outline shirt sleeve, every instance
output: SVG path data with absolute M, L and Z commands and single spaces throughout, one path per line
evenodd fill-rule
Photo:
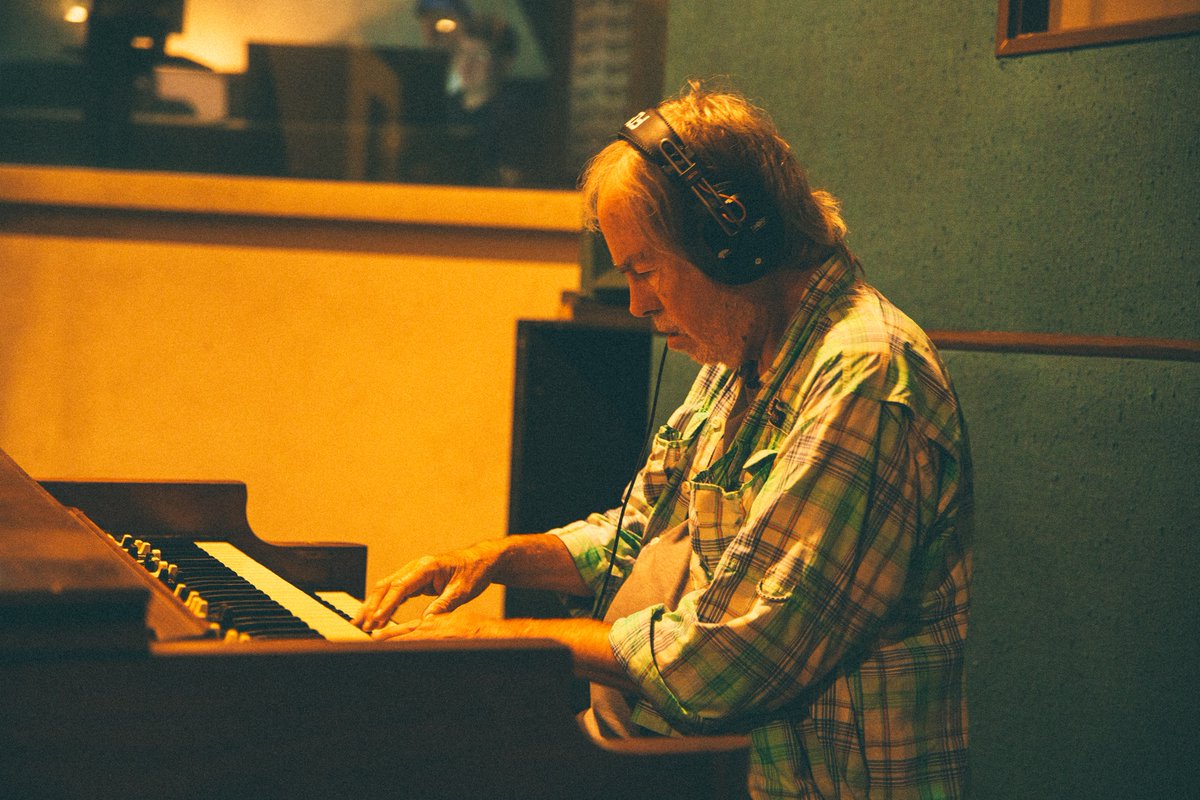
M 715 566 L 708 586 L 686 595 L 673 612 L 656 605 L 615 621 L 609 638 L 615 653 L 656 713 L 682 733 L 698 733 L 740 728 L 740 722 L 782 707 L 814 688 L 843 660 L 870 647 L 903 599 L 920 526 L 924 444 L 910 426 L 910 409 L 884 393 L 885 357 L 866 353 L 825 368 L 808 396 L 818 399 L 800 409 L 739 529 Z
M 558 536 L 567 548 L 584 582 L 595 596 L 599 593 L 608 570 L 608 564 L 620 509 L 614 509 L 603 514 L 595 513 L 586 518 L 549 532 Z M 641 537 L 636 531 L 640 531 L 642 519 L 634 520 L 627 510 L 626 517 L 621 523 L 622 534 L 617 551 L 613 571 L 615 580 L 622 580 L 632 568 L 633 563 L 640 548 Z

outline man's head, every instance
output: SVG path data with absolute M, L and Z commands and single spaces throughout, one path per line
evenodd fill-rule
M 659 105 L 657 111 L 695 156 L 709 180 L 720 189 L 729 186 L 779 220 L 781 232 L 772 267 L 806 268 L 823 259 L 832 247 L 840 244 L 846 231 L 835 199 L 826 192 L 810 190 L 806 175 L 767 114 L 736 93 L 706 90 L 693 83 L 688 91 Z M 588 165 L 581 180 L 590 229 L 597 229 L 600 196 L 616 194 L 639 212 L 641 233 L 657 247 L 698 263 L 703 257 L 703 229 L 710 220 L 709 214 L 694 197 L 627 142 L 617 140 L 600 152 Z
M 506 75 L 517 53 L 517 40 L 515 32 L 509 24 L 500 18 L 487 15 L 470 17 L 461 27 L 458 41 L 452 52 L 451 67 L 452 79 L 465 94 L 475 96 L 475 100 L 482 102 L 490 98 Z
M 811 190 L 800 166 L 766 114 L 737 94 L 707 91 L 694 84 L 690 91 L 659 106 L 657 110 L 699 162 L 708 180 L 721 192 L 728 185 L 760 213 L 765 206 L 780 231 L 764 275 L 742 286 L 707 267 L 703 272 L 696 266 L 713 257 L 703 230 L 712 223 L 712 215 L 691 193 L 627 141 L 614 141 L 590 162 L 581 180 L 589 228 L 602 231 L 618 267 L 628 278 L 631 292 L 630 309 L 635 315 L 651 317 L 659 330 L 669 335 L 669 344 L 702 362 L 721 362 L 735 366 L 762 356 L 784 310 L 771 303 L 782 273 L 794 275 L 823 261 L 842 241 L 845 231 L 835 200 L 825 192 Z

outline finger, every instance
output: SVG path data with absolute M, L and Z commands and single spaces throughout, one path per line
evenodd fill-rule
M 399 605 L 413 596 L 424 593 L 429 594 L 434 593 L 432 582 L 433 573 L 425 568 L 419 568 L 415 571 L 405 572 L 390 582 L 381 598 L 365 621 L 372 627 L 363 629 L 368 630 L 379 627 L 388 621 Z
M 451 606 L 448 601 L 444 600 L 440 597 L 428 604 L 422 613 L 422 617 L 433 616 L 447 613 L 452 610 L 456 606 Z
M 444 592 L 427 605 L 422 615 L 425 616 L 444 614 L 449 612 L 461 605 L 462 601 L 448 591 Z
M 403 573 L 397 572 L 378 581 L 365 598 L 358 612 L 353 619 L 353 623 L 366 630 L 370 630 L 373 616 L 377 611 L 387 592 L 392 587 L 392 580 Z
M 424 609 L 423 616 L 442 614 L 450 612 L 472 599 L 480 593 L 481 589 L 474 584 L 457 577 L 449 581 L 441 593 Z
M 415 620 L 402 623 L 388 625 L 372 632 L 372 638 L 378 640 L 384 640 L 404 636 L 413 632 L 420 625 L 420 620 Z
M 390 579 L 384 579 L 377 582 L 370 592 L 366 596 L 359 609 L 352 619 L 352 623 L 361 627 L 363 622 L 374 612 L 387 589 L 390 585 Z

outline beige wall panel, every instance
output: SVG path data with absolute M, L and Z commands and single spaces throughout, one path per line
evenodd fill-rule
M 579 287 L 578 265 L 557 260 L 490 260 L 477 256 L 362 252 L 0 233 L 0 446 L 36 477 L 234 479 L 248 483 L 250 524 L 261 537 L 274 540 L 346 539 L 368 544 L 370 583 L 411 557 L 505 533 L 517 319 L 559 317 L 562 291 Z M 476 602 L 481 612 L 499 614 L 501 596 L 494 590 Z

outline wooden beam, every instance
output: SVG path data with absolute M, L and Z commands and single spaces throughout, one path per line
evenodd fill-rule
M 955 331 L 938 330 L 927 332 L 939 348 L 950 350 L 1026 353 L 1192 361 L 1200 361 L 1200 341 L 1162 338 L 1129 337 L 995 331 Z

